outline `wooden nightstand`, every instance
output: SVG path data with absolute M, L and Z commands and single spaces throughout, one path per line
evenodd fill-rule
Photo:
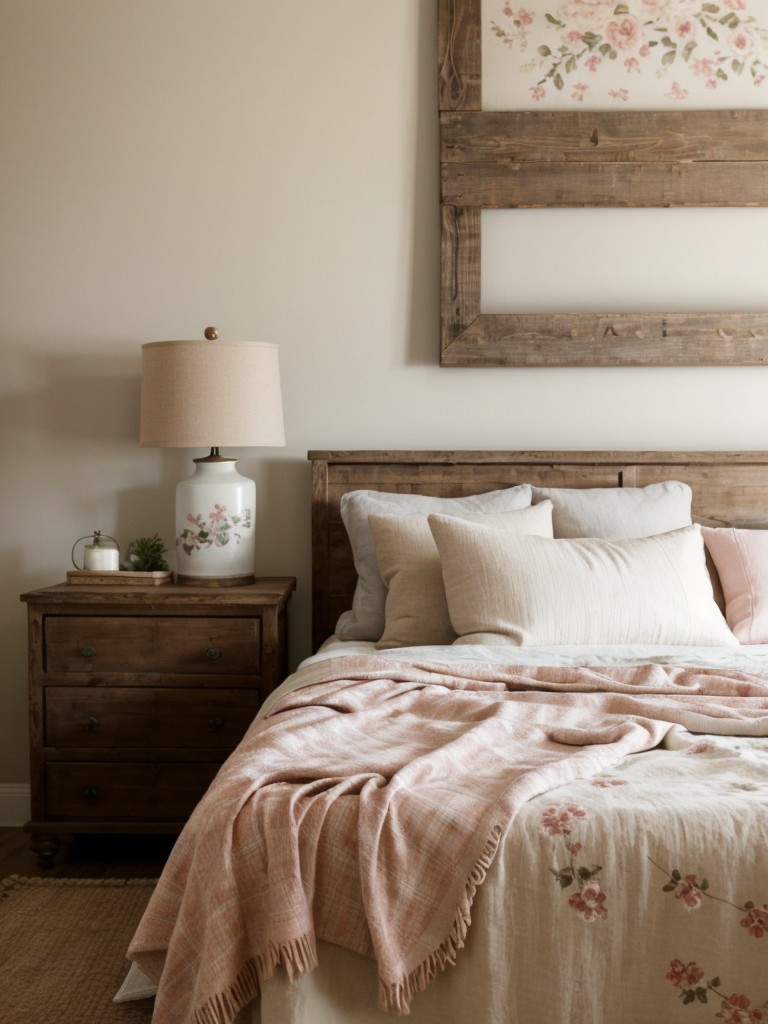
M 294 578 L 269 578 L 248 586 L 216 588 L 170 584 L 155 587 L 59 585 L 20 595 L 28 605 L 32 813 L 25 829 L 32 834 L 32 848 L 42 863 L 49 863 L 58 851 L 61 834 L 108 832 L 178 833 L 223 762 L 242 737 L 263 700 L 287 674 L 286 605 L 296 584 Z

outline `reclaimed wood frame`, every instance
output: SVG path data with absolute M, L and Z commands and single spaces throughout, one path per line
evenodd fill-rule
M 768 313 L 582 313 L 485 314 L 481 312 L 481 210 L 490 208 L 736 206 L 768 206 L 768 110 L 625 112 L 487 112 L 481 110 L 481 0 L 439 0 L 439 92 L 441 149 L 441 365 L 454 367 L 527 366 L 758 365 L 768 364 Z

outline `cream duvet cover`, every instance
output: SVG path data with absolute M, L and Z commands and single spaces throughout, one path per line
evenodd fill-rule
M 650 1024 L 704 1021 L 758 1022 L 768 1018 L 768 739 L 768 656 L 762 647 L 730 650 L 642 649 L 528 651 L 466 648 L 405 649 L 377 655 L 370 680 L 382 681 L 385 664 L 400 687 L 409 670 L 429 690 L 436 665 L 456 679 L 500 679 L 523 715 L 544 715 L 559 764 L 581 764 L 563 780 L 548 756 L 523 766 L 529 798 L 513 802 L 487 874 L 471 895 L 471 922 L 456 955 L 408 1000 L 411 1018 L 417 1024 L 567 1024 Z M 241 1012 L 239 1020 L 272 1024 L 365 1024 L 393 1019 L 381 1004 L 381 970 L 365 942 L 322 942 L 328 928 L 318 928 L 317 967 L 304 971 L 289 963 L 295 980 L 288 980 L 278 956 L 257 981 L 262 993 Z M 183 918 L 184 880 L 211 869 L 207 885 L 221 868 L 182 851 L 131 953 L 152 974 L 159 961 L 146 951 L 172 945 L 164 931 L 172 909 L 188 947 L 195 947 L 194 916 Z M 278 721 L 338 660 L 338 650 L 329 650 L 300 669 L 265 706 L 259 719 Z M 197 1016 L 166 998 L 156 1014 L 159 1021 L 226 1021 L 236 1004 L 207 1003 Z M 163 985 L 176 969 L 187 985 L 194 956 L 164 970 Z M 623 753 L 629 723 L 652 723 Z M 262 855 L 240 816 L 235 830 L 248 837 L 253 857 Z M 529 778 L 544 765 L 547 772 L 535 786 Z M 662 672 L 629 669 L 639 665 L 664 667 Z M 211 946 L 219 956 L 225 944 Z

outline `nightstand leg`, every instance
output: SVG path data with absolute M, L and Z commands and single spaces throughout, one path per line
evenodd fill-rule
M 31 849 L 37 856 L 39 868 L 50 868 L 56 855 L 60 849 L 61 843 L 59 837 L 55 835 L 43 834 L 33 832 L 31 837 L 30 846 Z

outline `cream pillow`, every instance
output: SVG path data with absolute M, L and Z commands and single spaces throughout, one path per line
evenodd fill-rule
M 530 645 L 643 643 L 667 645 L 737 645 L 714 601 L 706 565 L 700 526 L 696 525 L 653 537 L 612 541 L 600 539 L 546 539 L 497 533 L 480 525 L 433 515 L 428 520 L 440 555 L 450 617 L 461 643 Z
M 387 589 L 384 633 L 376 645 L 377 649 L 421 645 L 451 644 L 457 639 L 448 612 L 440 560 L 426 515 L 386 516 L 370 515 L 369 525 L 374 541 L 379 571 Z M 552 538 L 552 502 L 545 501 L 536 506 L 510 512 L 466 514 L 462 521 L 481 523 L 490 529 Z
M 595 537 L 610 539 L 645 537 L 678 529 L 691 524 L 692 491 L 689 485 L 678 481 L 665 481 L 641 487 L 581 488 L 559 488 L 533 487 L 533 503 L 546 499 L 552 500 L 555 538 Z
M 341 517 L 349 537 L 358 578 L 351 608 L 340 616 L 335 629 L 336 636 L 343 640 L 379 640 L 384 630 L 386 589 L 379 573 L 373 540 L 368 523 L 369 514 L 392 515 L 439 513 L 449 515 L 458 515 L 480 512 L 507 511 L 531 506 L 531 485 L 524 484 L 490 492 L 453 498 L 442 498 L 417 494 L 360 490 L 348 492 L 341 497 L 340 506 Z
M 702 527 L 704 540 L 717 570 L 724 596 L 726 620 L 739 642 L 746 644 L 768 644 L 768 531 L 751 529 L 719 529 Z

